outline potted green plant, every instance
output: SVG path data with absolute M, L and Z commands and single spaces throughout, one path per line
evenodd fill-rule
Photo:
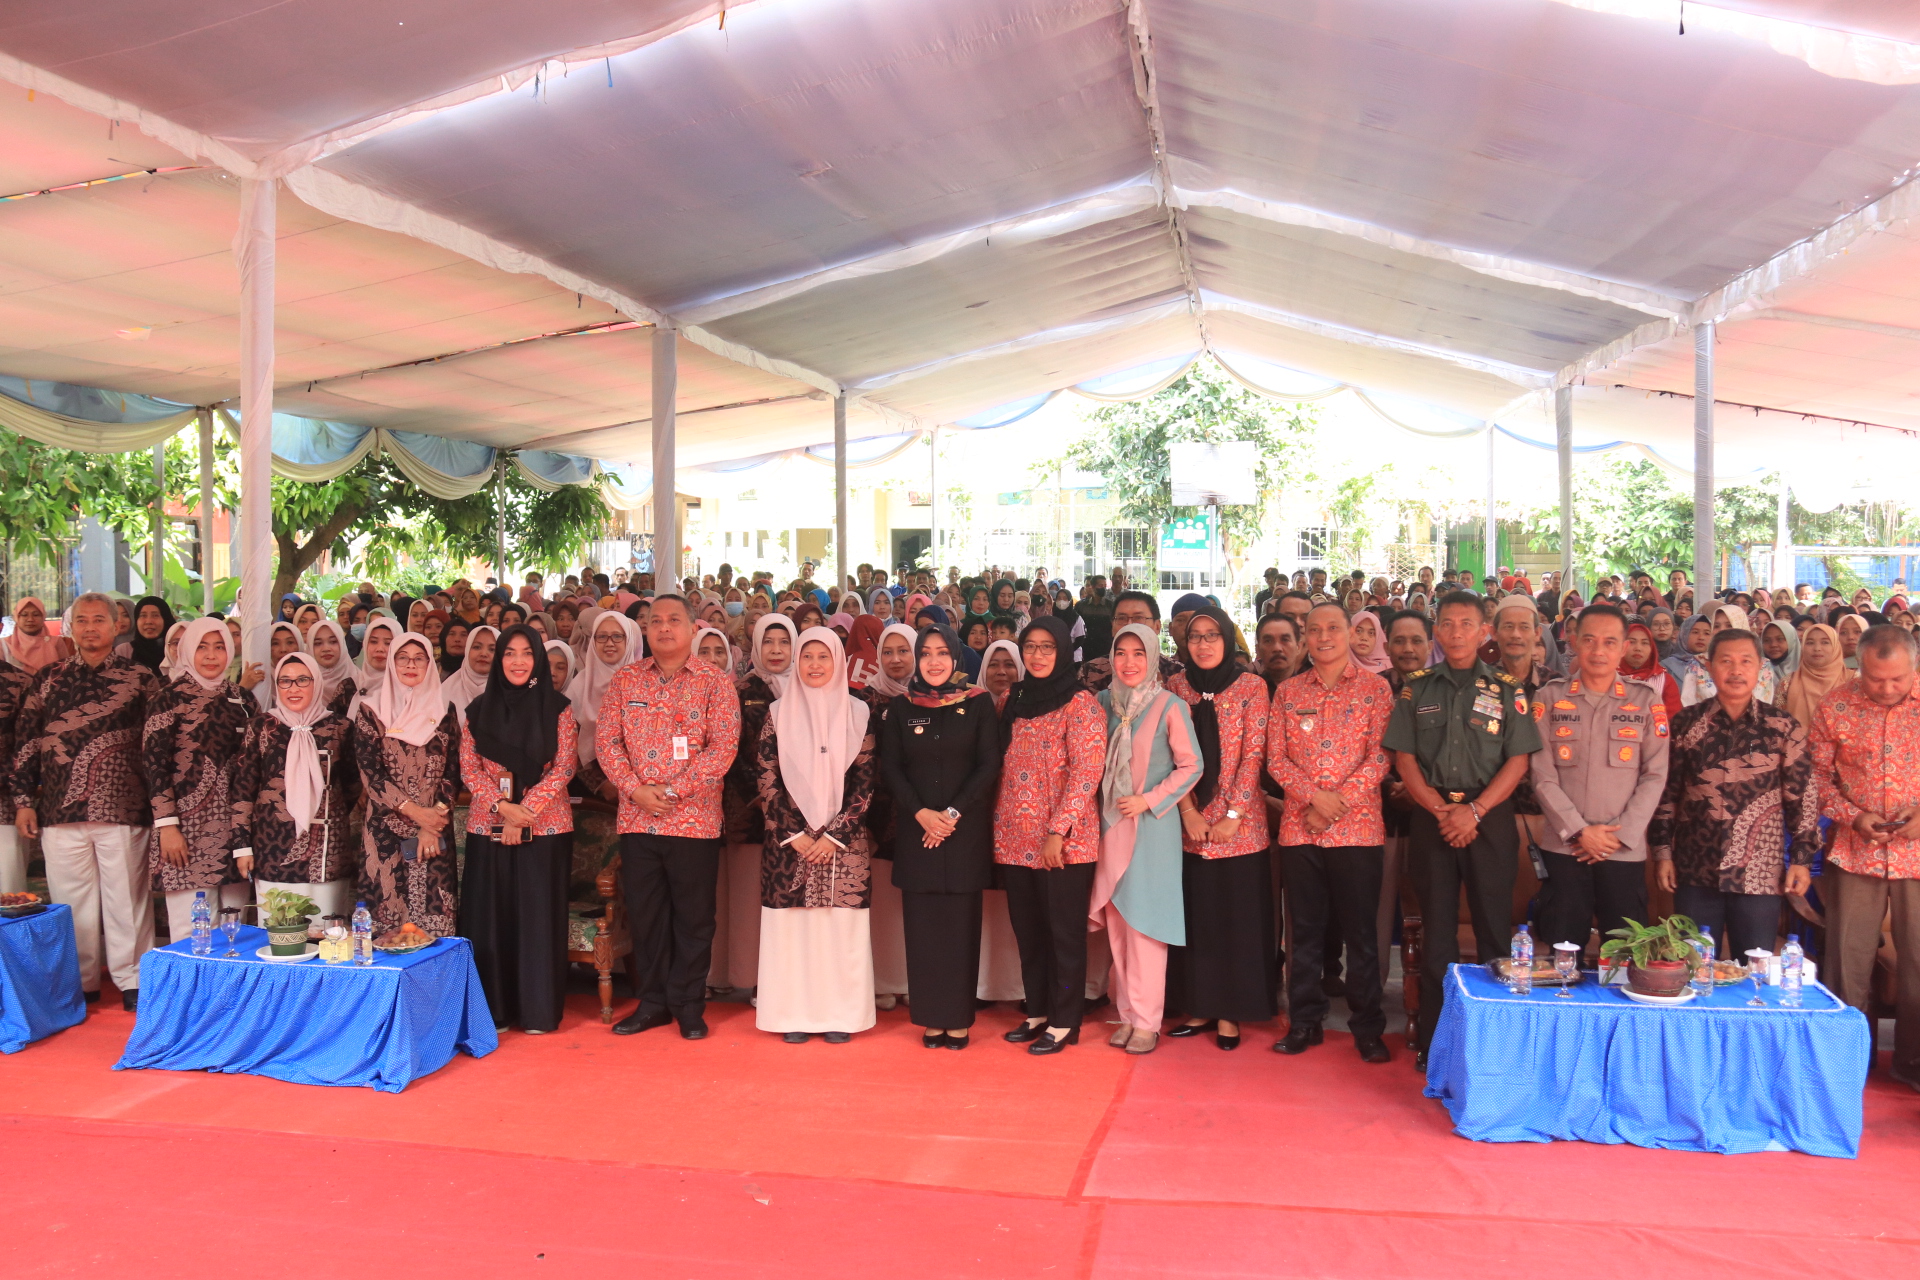
M 307 945 L 309 917 L 319 911 L 317 905 L 306 896 L 289 890 L 273 889 L 266 894 L 264 904 L 266 911 L 264 926 L 267 932 L 271 954 L 278 956 L 290 956 L 303 954 Z
M 1611 970 L 1626 962 L 1629 988 L 1642 995 L 1666 997 L 1678 996 L 1686 989 L 1690 976 L 1703 962 L 1701 954 L 1691 943 L 1704 938 L 1697 925 L 1687 916 L 1674 914 L 1655 924 L 1644 924 L 1627 917 L 1622 928 L 1610 930 L 1599 951 L 1602 965 Z

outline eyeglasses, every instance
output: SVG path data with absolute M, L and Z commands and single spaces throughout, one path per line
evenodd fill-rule
M 313 677 L 306 675 L 276 678 L 276 688 L 286 691 L 311 688 L 314 683 Z
M 396 664 L 404 666 L 426 666 L 428 662 L 427 656 L 419 652 L 417 646 L 410 646 L 392 659 Z
M 1021 646 L 1022 652 L 1028 654 L 1057 654 L 1057 646 L 1051 642 L 1034 642 L 1030 641 Z

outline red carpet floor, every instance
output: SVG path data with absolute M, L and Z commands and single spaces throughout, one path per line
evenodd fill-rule
M 1724 1157 L 1578 1144 L 1484 1146 L 1455 1137 L 1402 1054 L 1387 1068 L 1360 1065 L 1344 1035 L 1295 1060 L 1275 1057 L 1258 1027 L 1234 1055 L 1203 1041 L 1166 1041 L 1156 1054 L 1133 1060 L 1094 1039 L 1052 1060 L 998 1042 L 1012 1015 L 989 1011 L 965 1053 L 923 1051 L 902 1010 L 847 1046 L 789 1046 L 753 1029 L 748 1008 L 716 1005 L 710 1040 L 688 1045 L 667 1029 L 624 1040 L 608 1036 L 583 1000 L 561 1032 L 544 1038 L 508 1033 L 494 1056 L 455 1063 L 397 1095 L 198 1073 L 110 1072 L 132 1020 L 115 1010 L 0 1062 L 0 1200 L 9 1206 L 5 1276 L 206 1274 L 227 1262 L 251 1271 L 283 1239 L 301 1254 L 418 1278 L 547 1275 L 585 1264 L 654 1276 L 1380 1277 L 1482 1280 L 1490 1266 L 1521 1264 L 1566 1280 L 1698 1261 L 1810 1274 L 1920 1272 L 1920 1095 L 1876 1080 L 1867 1093 L 1867 1135 L 1857 1162 L 1782 1154 Z

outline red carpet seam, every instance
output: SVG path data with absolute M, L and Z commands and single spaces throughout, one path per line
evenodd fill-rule
M 1129 1059 L 1117 1080 L 1107 1108 L 1089 1138 L 1064 1198 L 1070 1203 L 1080 1201 L 1094 1162 L 1124 1103 L 1136 1064 Z

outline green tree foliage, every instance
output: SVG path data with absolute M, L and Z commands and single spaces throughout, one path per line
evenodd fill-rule
M 1067 463 L 1103 476 L 1123 515 L 1151 528 L 1196 511 L 1172 506 L 1168 446 L 1177 442 L 1253 441 L 1258 445 L 1257 483 L 1259 504 L 1221 508 L 1221 530 L 1230 554 L 1238 554 L 1263 534 L 1264 521 L 1284 485 L 1309 478 L 1303 474 L 1315 426 L 1310 412 L 1278 413 L 1269 401 L 1234 382 L 1210 357 L 1202 356 L 1175 382 L 1146 400 L 1102 406 L 1090 414 L 1089 430 L 1065 452 Z
M 48 447 L 10 432 L 0 431 L 0 534 L 17 549 L 55 563 L 69 541 L 78 536 L 77 521 L 89 516 L 129 533 L 144 532 L 156 491 L 150 454 L 104 455 Z
M 274 478 L 274 534 L 280 550 L 273 599 L 293 591 L 302 574 L 330 549 L 342 561 L 353 556 L 357 546 L 360 570 L 382 581 L 397 572 L 402 558 L 435 555 L 457 560 L 494 558 L 496 544 L 497 496 L 493 486 L 462 499 L 446 500 L 427 495 L 407 480 L 387 458 L 369 458 L 344 475 L 324 484 L 306 484 L 279 477 Z M 605 525 L 611 513 L 596 487 L 570 486 L 543 493 L 511 467 L 507 468 L 506 537 L 515 564 L 547 570 L 560 569 Z

